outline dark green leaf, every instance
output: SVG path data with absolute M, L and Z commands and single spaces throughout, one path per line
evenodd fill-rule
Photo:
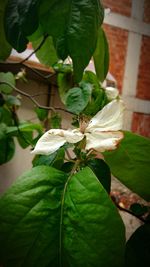
M 60 148 L 60 149 L 53 153 L 49 155 L 39 155 L 35 156 L 35 157 L 32 162 L 33 166 L 33 167 L 42 165 L 54 167 L 58 169 L 62 169 L 61 168 L 64 162 L 65 151 L 64 148 Z
M 149 265 L 150 246 L 150 224 L 145 224 L 138 228 L 133 234 L 128 241 L 126 247 L 126 252 L 125 256 L 126 260 L 126 267 L 145 267 Z
M 41 63 L 47 66 L 51 66 L 57 62 L 58 60 L 58 59 L 55 48 L 54 47 L 52 37 L 48 36 L 50 37 L 47 37 L 45 41 L 41 47 L 36 53 L 37 58 L 38 58 Z M 41 37 L 41 38 L 32 42 L 32 45 L 35 50 L 41 43 L 43 39 L 43 37 Z
M 75 114 L 78 114 L 84 110 L 84 109 L 87 105 L 90 99 L 92 91 L 92 85 L 85 83 L 82 82 L 82 84 L 80 83 L 81 88 L 79 87 L 75 87 L 69 90 L 66 96 L 66 106 L 68 110 L 69 111 Z
M 10 126 L 13 125 L 12 113 L 11 113 L 9 109 L 6 108 L 8 107 L 3 106 L 5 107 L 0 107 L 0 122 L 4 122 L 5 124 L 9 126 L 10 124 Z
M 61 196 L 67 176 L 64 173 L 46 166 L 38 166 L 20 177 L 2 198 L 0 201 L 0 221 L 1 225 L 0 230 L 0 261 L 4 266 L 15 267 L 45 267 L 49 266 L 54 267 L 59 267 L 59 236 L 61 201 Z
M 150 147 L 150 140 L 141 136 L 128 132 L 124 132 L 124 138 L 117 149 L 115 151 L 105 152 L 104 155 L 105 159 L 111 170 L 112 174 L 116 177 L 123 183 L 132 190 L 148 201 L 150 200 L 150 159 L 149 155 Z
M 5 137 L 1 139 L 0 140 L 0 165 L 5 163 L 9 161 L 13 157 L 15 150 L 15 146 L 14 141 L 13 139 L 8 137 L 5 134 Z
M 11 47 L 9 43 L 7 42 L 4 29 L 4 17 L 5 9 L 7 2 L 7 0 L 0 0 L 0 60 L 5 60 L 10 55 L 11 51 Z
M 60 115 L 61 114 L 56 113 L 52 113 L 50 120 L 50 122 L 51 128 L 56 129 L 62 128 L 61 127 L 61 123 L 62 119 Z
M 0 123 L 0 140 L 4 138 L 6 134 L 7 130 L 7 125 L 4 123 Z
M 148 207 L 146 206 L 144 206 L 138 203 L 133 203 L 130 207 L 130 209 L 135 215 L 140 216 L 144 215 L 147 211 L 148 213 Z
M 92 170 L 99 180 L 107 192 L 110 193 L 111 181 L 111 173 L 109 168 L 107 164 L 101 159 L 97 159 L 93 158 L 94 159 L 89 159 L 87 162 L 87 164 Z
M 26 148 L 30 145 L 32 145 L 33 141 L 33 133 L 31 132 L 25 132 L 19 131 L 18 134 L 17 138 L 18 142 L 22 148 Z
M 93 55 L 94 63 L 97 76 L 102 83 L 106 77 L 107 73 L 108 73 L 109 65 L 109 51 L 107 39 L 105 35 L 105 33 L 103 29 L 101 27 L 99 30 L 97 44 L 96 49 Z
M 26 36 L 30 35 L 34 32 L 35 32 L 38 27 L 39 22 L 38 21 L 38 6 L 40 2 L 40 0 L 27 0 L 23 1 L 21 0 L 17 0 L 17 3 L 18 7 L 17 7 L 19 15 L 19 24 L 21 29 L 25 35 Z
M 28 40 L 25 36 L 20 27 L 20 18 L 21 20 L 18 10 L 18 0 L 8 0 L 8 3 L 7 3 L 5 15 L 4 22 L 6 37 L 7 41 L 19 52 L 25 51 Z M 24 1 L 23 2 L 24 4 Z
M 42 121 L 43 121 L 47 118 L 48 114 L 48 110 L 40 108 L 35 108 L 35 111 L 39 120 Z
M 54 38 L 55 46 L 58 54 L 60 58 L 64 60 L 68 55 L 72 58 L 74 69 L 76 81 L 80 81 L 82 79 L 82 75 L 85 68 L 88 64 L 95 50 L 96 46 L 99 25 L 102 24 L 104 12 L 100 2 L 96 0 L 87 0 L 75 1 L 77 0 L 70 1 L 68 0 L 64 1 L 52 0 L 54 1 L 43 0 L 40 9 L 40 22 L 43 27 L 44 32 L 45 31 Z
M 58 85 L 59 95 L 61 99 L 61 100 L 64 104 L 66 103 L 66 99 L 67 93 L 68 92 L 70 88 L 72 88 L 74 84 L 73 83 L 73 73 L 71 72 L 67 72 L 69 73 L 58 73 L 57 78 Z
M 5 72 L 0 72 L 0 82 L 4 82 L 8 83 L 13 86 L 15 86 L 15 79 L 14 75 L 10 72 L 4 73 Z M 5 94 L 9 94 L 13 91 L 12 87 L 6 84 L 0 84 L 0 92 L 4 93 Z

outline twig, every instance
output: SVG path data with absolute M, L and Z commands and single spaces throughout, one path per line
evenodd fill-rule
M 32 52 L 31 53 L 31 54 L 21 61 L 18 63 L 22 64 L 26 61 L 34 54 L 40 49 L 46 40 L 48 36 L 48 35 L 49 34 L 45 35 L 43 39 L 37 48 Z
M 7 82 L 2 81 L 1 83 L 0 81 L 0 84 L 4 84 L 9 86 L 10 87 L 15 91 L 24 96 L 29 98 L 36 106 L 42 109 L 51 110 L 54 112 L 56 112 L 56 110 L 64 111 L 65 112 L 70 114 L 74 114 L 73 113 L 66 110 L 62 108 L 56 107 L 58 108 L 45 106 L 44 105 L 40 105 L 34 98 L 35 97 L 27 93 L 22 91 L 11 84 Z
M 140 216 L 135 214 L 131 211 L 127 209 L 122 207 L 117 203 L 115 201 L 115 204 L 119 210 L 123 211 L 130 214 L 131 215 L 142 221 L 144 223 L 149 223 L 149 222 Z

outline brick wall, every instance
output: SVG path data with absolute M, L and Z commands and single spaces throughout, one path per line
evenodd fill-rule
M 131 12 L 132 0 L 119 0 L 121 1 L 117 0 L 118 1 L 114 0 L 102 0 L 101 2 L 103 3 L 104 7 L 107 7 L 111 9 L 111 11 L 127 16 L 130 16 L 131 14 Z
M 134 113 L 133 116 L 132 124 L 132 128 L 131 130 L 136 133 L 150 138 L 150 115 L 146 114 Z
M 105 32 L 108 40 L 110 53 L 110 65 L 109 69 L 110 73 L 114 76 L 117 81 L 117 85 L 121 93 L 122 87 L 122 83 L 124 75 L 125 62 L 126 56 L 127 47 L 128 37 L 128 31 L 115 27 L 108 25 L 105 24 L 104 27 Z
M 150 0 L 145 0 L 144 9 L 144 22 L 149 23 L 150 23 Z
M 143 35 L 142 42 L 141 52 L 140 61 L 138 77 L 137 92 L 137 97 L 143 99 L 149 99 L 150 101 L 150 37 L 144 36 Z

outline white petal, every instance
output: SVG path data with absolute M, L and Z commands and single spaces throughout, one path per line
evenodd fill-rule
M 85 148 L 86 150 L 93 149 L 99 152 L 103 152 L 108 150 L 112 150 L 116 149 L 118 144 L 123 137 L 123 133 L 118 131 L 116 132 L 95 132 L 91 134 L 90 133 L 86 133 L 86 146 Z
M 124 104 L 122 100 L 114 100 L 108 104 L 100 111 L 93 117 L 86 129 L 86 132 L 101 131 L 117 131 L 121 129 L 122 129 L 123 122 L 123 118 Z
M 72 143 L 76 143 L 83 139 L 84 135 L 77 130 L 66 130 L 56 129 L 52 129 L 48 131 L 38 140 L 34 150 L 30 153 L 37 154 L 45 154 L 47 155 L 53 153 L 57 150 L 63 145 L 67 142 Z
M 112 100 L 116 99 L 119 94 L 119 92 L 117 88 L 111 87 L 106 87 L 105 90 L 108 100 L 112 101 Z

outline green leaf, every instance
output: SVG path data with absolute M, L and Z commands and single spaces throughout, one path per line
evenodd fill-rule
M 9 43 L 7 42 L 4 29 L 4 17 L 5 9 L 7 2 L 7 0 L 0 0 L 0 60 L 5 60 L 10 55 L 11 51 L 11 47 Z
M 16 126 L 7 127 L 7 135 L 12 136 L 14 136 L 18 134 L 18 129 L 21 132 L 33 132 L 35 129 L 38 133 L 42 134 L 43 133 L 42 129 L 43 130 L 41 125 L 40 124 L 36 124 L 28 122 L 23 122 L 19 124 L 18 127 Z
M 45 267 L 49 266 L 54 267 L 59 267 L 59 259 L 58 255 L 59 251 L 59 237 L 61 196 L 67 176 L 64 173 L 46 166 L 39 166 L 24 174 L 23 174 L 0 200 L 0 221 L 1 225 L 0 230 L 0 262 L 5 266 L 17 267 L 21 266 L 28 267 L 34 266 L 39 267 Z
M 17 7 L 19 15 L 19 24 L 21 29 L 25 35 L 26 36 L 30 35 L 34 32 L 35 32 L 38 27 L 39 22 L 38 21 L 38 6 L 40 2 L 40 0 L 25 0 L 27 1 L 18 0 L 17 3 L 18 6 Z
M 5 96 L 5 101 L 8 106 L 20 106 L 21 104 L 20 100 L 16 97 L 12 95 L 7 95 L 9 96 Z
M 25 51 L 28 40 L 25 36 L 20 27 L 20 21 L 21 19 L 18 10 L 18 0 L 8 0 L 8 2 L 6 8 L 4 20 L 5 32 L 7 41 L 11 44 L 13 48 L 14 48 L 19 52 Z M 23 2 L 24 4 L 24 1 Z
M 0 107 L 0 122 L 4 122 L 5 124 L 9 126 L 10 124 L 10 126 L 13 125 L 13 120 L 11 111 L 6 107 L 4 106 L 2 107 Z
M 61 99 L 61 100 L 64 104 L 66 103 L 66 99 L 67 93 L 68 92 L 70 88 L 72 88 L 74 84 L 73 81 L 73 74 L 71 71 L 67 73 L 58 73 L 57 77 L 57 81 L 58 85 L 59 95 Z
M 115 206 L 91 170 L 86 168 L 72 176 L 68 177 L 62 172 L 46 166 L 38 166 L 21 176 L 1 199 L 0 204 L 0 219 L 1 223 L 0 232 L 0 262 L 5 266 L 14 267 L 18 266 L 27 267 L 45 267 L 49 266 L 54 267 L 72 267 L 92 266 L 97 267 L 101 266 L 106 267 L 118 267 L 122 266 L 124 250 L 124 226 Z
M 47 118 L 48 114 L 48 110 L 40 108 L 35 108 L 35 111 L 39 120 L 42 121 L 43 121 Z
M 92 85 L 84 82 L 83 82 L 81 83 L 80 84 L 81 88 L 79 87 L 75 87 L 69 90 L 66 96 L 66 106 L 68 110 L 69 111 L 73 113 L 78 115 L 81 111 L 82 112 L 87 105 L 90 99 L 92 91 Z
M 149 155 L 150 147 L 150 140 L 141 136 L 128 132 L 124 132 L 124 138 L 117 149 L 114 151 L 105 152 L 104 155 L 106 162 L 109 166 L 113 175 L 119 179 L 122 183 L 149 202 L 150 198 L 150 159 Z
M 43 28 L 43 30 L 53 37 L 57 53 L 63 61 L 68 55 L 72 58 L 75 75 L 75 79 L 79 82 L 82 78 L 83 71 L 88 64 L 95 50 L 97 41 L 98 29 L 103 20 L 104 15 L 104 11 L 102 6 L 100 2 L 96 0 L 86 0 L 75 1 L 77 0 L 69 1 L 60 1 L 56 0 L 50 1 L 46 0 L 41 3 L 40 9 L 40 22 Z
M 130 209 L 135 215 L 140 216 L 141 216 L 148 212 L 148 207 L 140 204 L 138 203 L 133 203 L 130 207 Z
M 95 51 L 93 55 L 94 63 L 97 76 L 102 83 L 106 77 L 107 73 L 108 73 L 109 65 L 109 49 L 107 39 L 104 30 L 101 28 L 99 28 L 98 38 L 97 41 L 97 45 Z
M 98 159 L 92 158 L 87 161 L 87 165 L 90 167 L 101 183 L 107 192 L 110 193 L 111 181 L 111 174 L 110 170 L 108 166 L 102 159 Z
M 150 251 L 150 224 L 145 224 L 138 228 L 133 234 L 128 241 L 126 247 L 126 251 L 125 255 L 126 261 L 126 267 L 135 267 L 148 266 Z
M 15 144 L 13 138 L 10 138 L 5 135 L 5 137 L 1 139 L 0 140 L 0 165 L 5 163 L 11 160 L 15 152 Z
M 40 166 L 42 165 L 54 167 L 58 169 L 62 169 L 61 168 L 64 162 L 65 151 L 64 148 L 60 148 L 60 149 L 53 153 L 49 155 L 39 155 L 35 156 L 35 157 L 32 162 L 34 168 L 36 166 Z
M 41 47 L 36 53 L 37 58 L 38 58 L 41 63 L 47 66 L 51 66 L 57 62 L 58 61 L 58 57 L 56 53 L 55 46 L 54 48 L 52 37 L 48 36 L 50 37 L 47 37 L 45 41 Z M 43 36 L 37 40 L 33 41 L 32 40 L 32 45 L 35 50 L 41 43 L 44 37 Z
M 7 130 L 7 125 L 4 123 L 0 123 L 0 140 L 4 138 L 6 134 Z
M 15 79 L 14 75 L 10 72 L 4 73 L 5 72 L 0 72 L 0 82 L 6 82 L 13 86 L 15 86 Z M 6 84 L 0 84 L 0 92 L 4 93 L 5 94 L 9 94 L 13 91 L 12 87 Z
M 61 127 L 61 123 L 62 119 L 59 113 L 54 113 L 54 111 L 51 115 L 50 122 L 51 128 L 56 129 L 60 129 Z

